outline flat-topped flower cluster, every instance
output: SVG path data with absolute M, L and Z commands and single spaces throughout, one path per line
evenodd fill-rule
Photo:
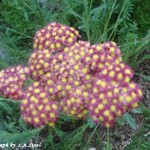
M 79 119 L 83 119 L 90 115 L 96 124 L 101 121 L 104 126 L 109 127 L 114 125 L 116 119 L 131 109 L 137 108 L 139 100 L 141 99 L 143 94 L 138 85 L 131 80 L 134 74 L 133 70 L 126 64 L 122 60 L 121 52 L 116 43 L 110 41 L 99 44 L 90 45 L 90 42 L 84 41 L 78 41 L 77 39 L 81 37 L 78 31 L 73 28 L 58 23 L 52 22 L 35 34 L 33 47 L 34 51 L 31 55 L 28 62 L 28 66 L 24 67 L 19 65 L 15 67 L 5 69 L 0 72 L 0 91 L 3 96 L 7 98 L 11 98 L 15 100 L 21 99 L 21 110 L 23 118 L 27 123 L 32 124 L 36 127 L 40 127 L 44 125 L 48 125 L 53 126 L 59 117 L 59 111 L 62 111 Z M 30 85 L 26 88 L 23 87 L 28 77 L 32 78 L 35 82 Z

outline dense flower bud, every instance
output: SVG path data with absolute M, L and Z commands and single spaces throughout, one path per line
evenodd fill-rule
M 112 64 L 118 64 L 122 62 L 121 53 L 119 49 L 116 44 L 117 43 L 111 42 L 106 42 L 102 44 L 96 44 L 89 47 L 85 57 L 84 60 L 85 63 L 88 64 L 92 72 L 96 72 L 96 73 L 101 71 L 102 69 L 111 65 Z
M 9 68 L 5 69 L 0 72 L 0 93 L 4 96 L 2 97 L 10 98 L 15 100 L 22 99 L 24 92 L 23 88 L 24 84 L 27 79 L 29 74 L 30 74 L 30 72 L 29 68 L 22 66 L 19 65 L 11 68 Z
M 122 63 L 118 64 L 113 63 L 108 66 L 103 68 L 100 73 L 95 74 L 95 76 L 97 76 L 102 79 L 102 78 L 107 79 L 108 83 L 110 80 L 110 84 L 112 80 L 114 82 L 117 84 L 122 84 L 129 83 L 131 78 L 133 77 L 134 73 L 132 69 L 126 64 Z
M 69 94 L 63 99 L 62 100 L 60 104 L 61 104 L 61 107 L 63 111 L 70 115 L 79 118 L 77 119 L 82 119 L 86 117 L 88 113 L 88 105 L 91 99 L 91 95 L 84 89 L 84 86 L 80 86 L 82 87 L 74 88 L 73 87 L 71 94 Z
M 83 62 L 84 57 L 86 57 L 86 55 L 90 46 L 90 43 L 88 42 L 82 41 L 78 41 L 80 42 L 77 42 L 72 46 L 68 48 L 68 47 L 64 49 L 64 52 L 67 54 L 68 58 L 70 64 L 78 63 L 79 62 Z
M 44 28 L 38 31 L 37 32 L 34 38 L 34 42 L 33 46 L 34 50 L 37 50 L 48 49 L 52 51 L 61 51 L 67 46 L 73 46 L 76 41 L 79 36 L 80 38 L 79 32 L 73 28 L 71 27 L 65 26 L 65 25 L 53 22 L 51 23 L 50 23 Z
M 45 49 L 41 50 L 43 51 L 35 51 L 35 52 L 31 54 L 28 64 L 29 69 L 30 67 L 31 73 L 31 77 L 36 80 L 42 79 L 41 78 L 42 76 L 48 72 L 52 71 L 51 70 L 51 63 L 54 56 L 53 56 L 49 50 Z
M 41 86 L 39 82 L 35 82 L 26 89 L 24 97 L 21 103 L 21 109 L 22 115 L 24 119 L 27 123 L 32 124 L 36 127 L 40 127 L 44 125 L 48 125 L 53 126 L 55 123 L 57 119 L 59 114 L 58 113 L 59 108 L 58 104 L 50 99 L 49 95 Z
M 123 80 L 122 82 L 118 82 L 118 78 L 116 81 L 116 78 L 109 78 L 107 74 L 105 77 L 96 78 L 96 79 L 92 87 L 93 87 L 93 99 L 90 103 L 90 114 L 93 119 L 96 123 L 99 121 L 101 121 L 104 126 L 108 127 L 114 125 L 116 118 L 122 115 L 131 109 L 133 109 L 137 108 L 139 100 L 142 98 L 142 92 L 138 85 L 133 82 L 127 82 Z M 128 74 L 129 73 L 127 70 L 127 77 L 129 75 L 131 78 L 132 74 L 133 73 Z M 125 68 L 128 69 L 130 68 Z

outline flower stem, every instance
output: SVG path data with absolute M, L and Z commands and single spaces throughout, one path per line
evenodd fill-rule
M 97 123 L 97 126 L 95 127 L 93 132 L 89 138 L 87 142 L 84 150 L 86 149 L 91 140 L 97 129 L 99 125 Z
M 109 127 L 107 127 L 107 150 L 110 150 L 110 145 L 109 132 Z

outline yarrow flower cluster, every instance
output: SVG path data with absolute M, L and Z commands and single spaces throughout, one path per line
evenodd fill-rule
M 64 47 L 74 45 L 74 44 L 79 36 L 80 38 L 79 32 L 73 28 L 60 24 L 53 22 L 49 24 L 44 28 L 42 29 L 37 32 L 34 38 L 34 44 L 33 46 L 34 50 L 40 50 L 47 49 L 53 51 L 59 51 L 63 50 Z
M 0 72 L 0 94 L 4 95 L 2 96 L 6 98 L 11 98 L 15 100 L 20 99 L 22 99 L 24 94 L 23 89 L 24 84 L 28 77 L 30 73 L 30 71 L 28 67 L 26 67 L 18 65 L 18 66 L 10 68 L 5 69 Z
M 78 31 L 73 28 L 58 23 L 52 22 L 42 29 L 41 29 L 35 34 L 33 46 L 34 51 L 31 55 L 28 62 L 28 66 L 21 70 L 23 71 L 18 71 L 14 68 L 6 69 L 2 70 L 0 74 L 0 88 L 1 92 L 4 97 L 9 97 L 13 99 L 23 99 L 21 102 L 21 110 L 23 118 L 27 123 L 32 124 L 36 127 L 47 125 L 53 126 L 57 120 L 60 110 L 78 119 L 84 119 L 89 115 L 93 119 L 95 123 L 102 122 L 103 126 L 109 127 L 114 125 L 116 119 L 131 109 L 137 108 L 139 100 L 142 98 L 143 94 L 139 86 L 131 80 L 133 78 L 134 72 L 127 64 L 123 63 L 121 52 L 116 43 L 111 41 L 105 42 L 102 44 L 91 45 L 90 42 L 84 41 L 76 41 L 80 36 Z M 35 82 L 25 89 L 24 93 L 23 84 L 26 79 L 29 75 Z
M 24 99 L 22 100 L 21 105 L 21 110 L 23 113 L 23 117 L 26 122 L 32 124 L 36 127 L 39 127 L 45 124 L 48 124 L 49 126 L 53 126 L 56 121 L 56 120 L 58 117 L 58 106 L 57 102 L 51 100 L 48 94 L 41 86 L 39 82 L 35 82 L 27 88 L 25 94 L 26 95 Z

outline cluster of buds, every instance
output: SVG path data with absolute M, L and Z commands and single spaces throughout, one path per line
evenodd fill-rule
M 133 72 L 130 67 L 122 63 L 118 64 L 120 65 L 114 64 L 102 70 L 100 74 L 99 72 L 96 77 L 95 81 L 93 85 L 93 94 L 94 98 L 93 99 L 90 103 L 90 113 L 92 117 L 95 122 L 101 121 L 103 125 L 108 127 L 114 125 L 116 118 L 117 118 L 125 113 L 131 109 L 134 109 L 138 107 L 138 102 L 142 97 L 142 92 L 138 85 L 131 81 L 130 80 L 133 75 Z
M 53 22 L 49 24 L 44 28 L 42 29 L 37 32 L 34 38 L 34 44 L 33 46 L 34 50 L 41 50 L 46 49 L 50 50 L 54 52 L 56 51 L 60 51 L 64 49 L 64 47 L 74 45 L 74 44 L 79 36 L 80 38 L 79 32 L 73 28 L 71 27 L 66 26 L 58 23 Z
M 77 38 L 80 37 L 79 32 L 73 28 L 57 23 L 52 22 L 42 29 L 37 32 L 34 38 L 34 43 L 33 45 L 34 51 L 28 61 L 28 67 L 30 71 L 30 76 L 35 82 L 26 89 L 24 93 L 23 99 L 21 102 L 21 109 L 24 120 L 28 123 L 38 127 L 45 125 L 53 126 L 59 116 L 59 111 L 62 111 L 79 119 L 83 119 L 90 115 L 95 123 L 102 122 L 103 125 L 107 127 L 114 125 L 116 119 L 131 109 L 137 108 L 139 100 L 142 98 L 142 92 L 138 85 L 131 80 L 134 74 L 133 70 L 128 65 L 123 63 L 121 52 L 116 43 L 111 41 L 100 44 L 90 45 L 90 42 L 84 41 L 77 41 Z M 6 82 L 6 78 L 2 75 L 10 76 L 10 74 L 5 73 L 9 71 L 2 70 L 0 76 L 1 90 L 3 85 L 5 85 L 4 89 L 8 88 Z M 15 71 L 14 74 L 15 78 L 22 76 L 22 74 L 18 75 Z M 12 96 L 5 91 L 4 96 Z M 12 78 L 7 81 L 8 83 L 13 81 Z M 24 79 L 19 85 L 22 86 L 23 81 L 27 78 Z M 15 83 L 18 87 L 18 82 L 12 82 Z
M 56 121 L 56 120 L 58 117 L 58 106 L 57 102 L 51 100 L 48 93 L 42 88 L 39 82 L 35 82 L 27 88 L 25 94 L 26 95 L 24 99 L 22 100 L 21 105 L 21 109 L 24 120 L 28 123 L 32 124 L 36 127 L 41 127 L 41 126 L 46 124 L 50 126 L 53 126 Z
M 22 99 L 24 94 L 23 90 L 24 84 L 30 74 L 30 70 L 26 67 L 18 65 L 19 66 L 17 66 L 10 68 L 5 69 L 0 72 L 0 94 L 1 94 L 6 98 L 10 98 L 15 100 Z

